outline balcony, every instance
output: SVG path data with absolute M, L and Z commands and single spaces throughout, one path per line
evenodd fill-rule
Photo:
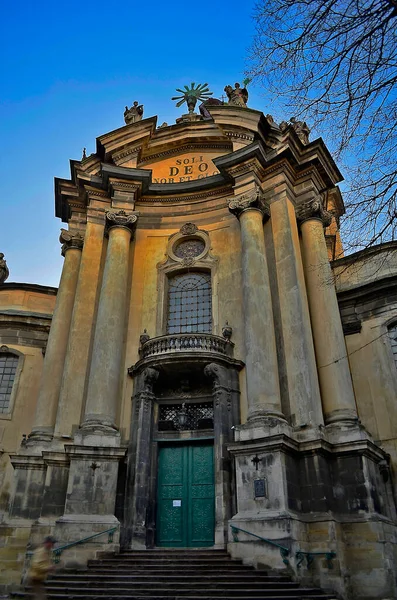
M 142 343 L 139 351 L 141 360 L 168 355 L 191 354 L 207 354 L 216 355 L 222 357 L 232 357 L 234 344 L 230 340 L 223 337 L 205 333 L 185 333 L 181 334 L 172 334 L 148 339 Z

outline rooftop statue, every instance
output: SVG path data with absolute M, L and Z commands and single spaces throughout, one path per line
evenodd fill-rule
M 231 85 L 226 85 L 224 89 L 228 98 L 228 104 L 242 107 L 247 108 L 248 96 L 248 92 L 246 88 L 250 81 L 250 79 L 244 79 L 243 83 L 244 87 L 242 89 L 239 83 L 235 83 L 234 90 Z
M 129 109 L 128 106 L 125 107 L 124 116 L 125 123 L 128 125 L 142 120 L 144 109 L 143 104 L 139 105 L 138 101 L 134 101 L 133 105 Z
M 282 121 L 279 126 L 281 131 L 284 132 L 290 124 L 292 126 L 300 140 L 305 145 L 309 143 L 309 139 L 310 129 L 305 121 L 299 121 L 294 117 L 290 117 L 289 123 Z
M 179 100 L 176 105 L 176 107 L 180 107 L 185 101 L 187 103 L 189 114 L 193 114 L 198 100 L 206 101 L 212 94 L 209 90 L 208 84 L 196 84 L 192 81 L 190 88 L 185 85 L 184 90 L 180 89 L 175 90 L 181 93 L 181 95 L 176 97 L 172 97 L 172 100 Z
M 6 261 L 4 258 L 4 254 L 0 252 L 0 284 L 4 283 L 9 276 L 9 270 L 7 266 Z

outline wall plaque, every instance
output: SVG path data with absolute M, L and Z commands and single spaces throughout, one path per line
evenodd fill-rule
M 256 479 L 258 480 L 254 480 L 254 492 L 255 498 L 267 497 L 267 492 L 266 479 Z
M 183 183 L 199 179 L 202 179 L 213 176 L 219 173 L 212 161 L 213 158 L 220 155 L 220 152 L 206 153 L 198 153 L 192 153 L 180 155 L 152 163 L 147 162 L 140 165 L 141 168 L 152 169 L 152 179 L 153 183 Z

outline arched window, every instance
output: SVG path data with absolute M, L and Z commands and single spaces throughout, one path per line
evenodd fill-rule
M 10 399 L 18 364 L 18 358 L 16 355 L 6 352 L 0 352 L 0 414 L 8 413 L 10 408 Z
M 392 350 L 396 367 L 397 367 L 397 323 L 393 323 L 388 327 L 388 331 Z
M 212 329 L 211 281 L 211 274 L 203 272 L 188 272 L 190 273 L 179 274 L 169 278 L 168 294 L 167 334 L 182 333 L 211 333 Z

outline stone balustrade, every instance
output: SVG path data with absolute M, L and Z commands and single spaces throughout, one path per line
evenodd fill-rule
M 174 334 L 152 338 L 146 341 L 140 348 L 140 358 L 143 359 L 155 356 L 183 352 L 208 352 L 224 356 L 232 356 L 234 344 L 228 340 L 222 337 L 205 333 L 184 333 L 182 334 Z

